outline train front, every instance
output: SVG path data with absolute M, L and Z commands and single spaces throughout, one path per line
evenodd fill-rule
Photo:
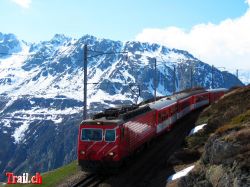
M 120 138 L 119 120 L 102 120 L 86 120 L 82 122 L 79 128 L 78 143 L 78 162 L 82 169 L 86 171 L 100 171 L 104 168 L 109 168 L 118 167 L 120 164 L 119 142 Z

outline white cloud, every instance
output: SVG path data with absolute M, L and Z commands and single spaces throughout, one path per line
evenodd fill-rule
M 29 8 L 31 3 L 31 0 L 13 0 L 11 1 L 22 7 L 23 8 Z
M 192 27 L 189 31 L 185 31 L 184 29 L 176 27 L 169 27 L 161 29 L 153 28 L 144 29 L 143 31 L 136 36 L 136 40 L 153 43 L 154 42 L 162 44 L 167 46 L 171 48 L 176 48 L 183 49 L 188 51 L 207 63 L 225 67 L 229 69 L 231 68 L 236 69 L 250 69 L 250 9 L 248 9 L 246 13 L 242 16 L 238 18 L 234 19 L 227 19 L 222 21 L 218 24 L 206 23 L 208 24 L 199 24 Z M 247 2 L 250 7 L 250 0 L 246 0 L 246 4 Z

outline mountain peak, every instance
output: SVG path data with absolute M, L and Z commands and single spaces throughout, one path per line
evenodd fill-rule
M 0 32 L 0 50 L 1 52 L 0 57 L 3 56 L 13 53 L 20 52 L 21 50 L 21 46 L 20 42 L 15 35 L 10 33 L 6 34 L 4 34 Z
M 14 34 L 10 33 L 6 34 L 0 32 L 0 42 L 5 42 L 10 41 L 17 40 L 17 38 Z
M 64 44 L 62 43 L 67 42 L 73 38 L 66 36 L 63 34 L 55 34 L 51 40 L 52 44 Z

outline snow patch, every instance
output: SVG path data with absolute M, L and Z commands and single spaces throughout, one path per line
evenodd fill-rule
M 117 100 L 131 100 L 131 101 L 133 100 L 125 96 L 127 95 L 124 94 L 120 94 L 110 95 L 106 92 L 103 92 L 105 91 L 99 89 L 94 95 L 93 93 L 93 96 L 88 98 L 88 103 L 97 102 L 99 102 L 105 104 L 104 100 L 114 101 Z
M 203 125 L 199 125 L 195 127 L 190 131 L 189 136 L 193 135 L 194 134 L 202 129 L 204 129 L 202 128 L 208 124 L 201 124 Z
M 11 121 L 7 119 L 3 119 L 2 121 L 4 125 L 2 126 L 9 128 L 11 127 L 10 122 Z
M 178 172 L 173 175 L 169 176 L 167 180 L 169 182 L 177 179 L 187 175 L 194 167 L 194 165 L 191 166 L 186 168 Z
M 15 129 L 14 133 L 13 133 L 12 137 L 14 137 L 15 141 L 14 143 L 20 143 L 24 137 L 24 134 L 26 130 L 27 130 L 29 126 L 29 122 L 28 121 L 24 121 L 22 125 Z

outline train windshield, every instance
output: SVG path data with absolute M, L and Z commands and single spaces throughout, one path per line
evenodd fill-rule
M 82 133 L 81 138 L 83 141 L 102 141 L 103 138 L 102 135 L 103 134 L 102 129 L 92 129 L 88 128 L 90 129 L 82 129 Z
M 116 135 L 115 130 L 105 130 L 105 141 L 110 142 L 114 142 L 116 137 Z

